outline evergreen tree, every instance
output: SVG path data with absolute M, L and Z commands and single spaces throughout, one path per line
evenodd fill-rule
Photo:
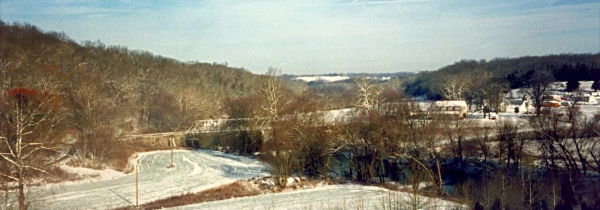
M 600 90 L 600 80 L 595 80 L 592 85 L 591 88 L 595 91 L 596 91 Z
M 566 179 L 563 179 L 561 185 L 560 194 L 562 206 L 561 209 L 571 210 L 573 209 L 573 205 L 576 204 L 575 194 L 573 191 L 572 185 L 570 181 Z
M 491 210 L 499 210 L 503 209 L 501 207 L 501 203 L 499 198 L 497 198 L 492 205 Z
M 541 201 L 541 205 L 540 206 L 541 210 L 549 210 L 549 206 L 548 202 L 547 197 L 543 197 L 545 198 Z
M 590 209 L 585 201 L 582 201 L 581 205 L 579 206 L 581 206 L 581 210 L 590 210 L 591 208 Z
M 474 210 L 484 210 L 484 208 L 482 204 L 481 204 L 478 200 L 474 206 Z
M 576 76 L 574 75 L 572 76 L 571 76 L 567 82 L 565 91 L 567 92 L 571 92 L 576 90 L 579 89 L 580 83 Z

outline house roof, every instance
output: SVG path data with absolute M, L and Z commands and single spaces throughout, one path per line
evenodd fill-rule
M 444 106 L 467 106 L 466 102 L 464 101 L 436 101 L 435 104 L 435 106 L 441 107 Z

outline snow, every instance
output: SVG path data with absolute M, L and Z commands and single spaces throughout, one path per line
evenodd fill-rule
M 175 168 L 169 169 L 171 151 L 158 151 L 139 154 L 132 162 L 139 164 L 139 200 L 140 204 L 180 194 L 197 192 L 224 184 L 231 183 L 237 180 L 268 175 L 266 165 L 254 159 L 205 150 L 193 151 L 179 150 L 174 153 L 174 161 Z M 91 175 L 98 174 L 101 178 L 88 183 L 73 183 L 47 186 L 42 189 L 37 189 L 40 203 L 31 207 L 37 209 L 106 209 L 135 205 L 136 198 L 135 173 L 125 174 L 111 170 L 99 171 L 88 169 L 66 167 L 70 171 L 85 175 Z
M 174 162 L 175 168 L 169 169 L 170 161 L 170 151 L 158 151 L 141 153 L 130 159 L 131 164 L 139 164 L 139 204 L 147 203 L 156 200 L 182 194 L 197 192 L 239 180 L 247 180 L 254 177 L 268 176 L 267 167 L 262 163 L 254 159 L 212 151 L 202 150 L 195 151 L 183 150 L 176 150 L 174 154 Z M 312 189 L 307 189 L 263 194 L 255 196 L 202 203 L 179 207 L 174 209 L 320 209 L 328 209 L 336 207 L 347 209 L 367 209 L 390 208 L 383 205 L 408 205 L 408 201 L 412 198 L 411 194 L 391 191 L 377 187 L 356 185 L 334 185 L 318 186 Z M 64 169 L 70 172 L 92 177 L 86 183 L 80 182 L 56 185 L 48 185 L 34 190 L 39 202 L 33 204 L 30 208 L 41 209 L 107 209 L 135 205 L 136 201 L 135 194 L 135 173 L 126 174 L 112 170 L 97 170 L 64 166 Z M 421 205 L 426 209 L 436 207 L 442 207 L 437 209 L 450 209 L 456 207 L 458 204 L 433 198 L 418 197 Z M 294 182 L 294 178 L 290 178 L 287 182 Z
M 348 117 L 350 113 L 351 113 L 356 110 L 353 108 L 345 108 L 347 109 L 332 110 L 327 112 L 326 115 L 326 122 L 329 123 L 334 123 L 338 121 L 342 121 L 347 117 Z
M 467 106 L 467 103 L 464 101 L 436 101 L 435 104 L 435 106 L 440 107 L 450 107 L 454 106 L 465 107 Z
M 351 78 L 347 76 L 304 76 L 300 77 L 297 77 L 293 79 L 304 81 L 306 82 L 319 81 L 319 80 L 329 82 L 333 82 L 345 80 Z
M 373 186 L 351 185 L 332 185 L 303 190 L 290 191 L 278 193 L 238 198 L 195 204 L 173 208 L 171 209 L 274 209 L 390 209 L 394 207 L 406 207 L 410 204 L 411 198 L 416 198 L 421 209 L 452 209 L 460 207 L 467 208 L 459 204 L 439 199 L 419 196 L 415 197 L 411 194 L 403 192 L 397 192 Z
M 126 175 L 125 173 L 117 171 L 110 169 L 100 170 L 96 170 L 87 168 L 79 167 L 74 167 L 63 165 L 59 167 L 64 171 L 71 174 L 76 174 L 83 177 L 91 177 L 100 180 L 108 180 L 118 178 Z

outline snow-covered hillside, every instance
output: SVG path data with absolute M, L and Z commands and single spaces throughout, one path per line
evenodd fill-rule
M 318 81 L 333 82 L 345 80 L 351 78 L 347 76 L 299 76 L 301 77 L 297 77 L 293 78 L 296 80 L 300 80 L 306 82 Z
M 415 197 L 408 193 L 391 191 L 379 187 L 355 185 L 330 185 L 312 189 L 292 191 L 272 194 L 266 194 L 255 196 L 230 199 L 203 203 L 179 207 L 173 209 L 236 209 L 242 210 L 265 209 L 335 209 L 410 209 L 412 201 L 421 209 L 455 209 L 466 208 L 466 206 L 451 202 L 438 199 L 419 196 Z

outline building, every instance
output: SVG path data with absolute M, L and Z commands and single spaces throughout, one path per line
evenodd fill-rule
M 559 107 L 561 106 L 561 102 L 560 101 L 556 101 L 552 100 L 553 101 L 545 101 L 542 103 L 542 107 Z
M 434 104 L 434 111 L 438 113 L 438 114 L 451 115 L 456 116 L 460 118 L 466 118 L 467 116 L 467 103 L 464 101 L 436 101 Z
M 596 101 L 596 100 L 595 96 L 588 94 L 586 94 L 582 96 L 576 96 L 572 98 L 574 100 L 572 101 L 587 103 L 595 103 Z

